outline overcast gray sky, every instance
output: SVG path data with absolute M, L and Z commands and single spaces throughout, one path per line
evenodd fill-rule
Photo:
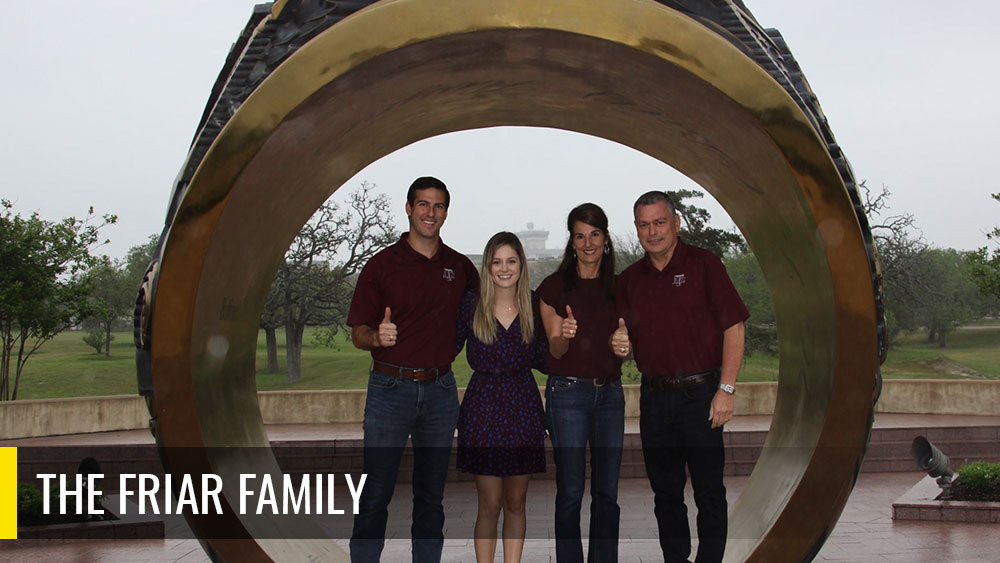
M 89 206 L 120 216 L 119 224 L 105 231 L 113 242 L 101 251 L 116 257 L 161 229 L 170 193 L 214 81 L 230 47 L 252 12 L 253 0 L 92 1 L 87 3 L 58 0 L 50 2 L 7 2 L 0 24 L 0 42 L 5 74 L 0 90 L 0 105 L 5 111 L 0 162 L 5 178 L 0 193 L 24 213 L 37 210 L 47 219 L 83 214 Z M 859 179 L 891 188 L 892 213 L 913 213 L 926 239 L 937 246 L 969 249 L 985 245 L 985 233 L 1000 222 L 1000 207 L 988 195 L 1000 190 L 993 178 L 998 117 L 995 30 L 1000 4 L 978 1 L 933 2 L 844 0 L 822 10 L 817 3 L 788 0 L 745 0 L 763 26 L 779 28 L 800 63 Z M 693 183 L 656 160 L 603 140 L 552 130 L 507 128 L 459 133 L 421 142 L 378 161 L 360 173 L 347 187 L 369 179 L 391 195 L 401 230 L 405 225 L 403 192 L 414 176 L 431 173 L 440 177 L 453 189 L 454 204 L 443 233 L 447 243 L 464 252 L 477 253 L 493 231 L 522 229 L 529 222 L 552 231 L 548 246 L 563 245 L 565 213 L 575 204 L 589 199 L 606 207 L 616 234 L 630 234 L 630 196 L 615 201 L 604 190 L 609 184 L 636 195 L 648 189 L 694 188 Z M 706 199 L 719 227 L 731 226 L 721 208 Z M 552 186 L 573 187 L 572 201 L 557 189 Z M 488 195 L 506 189 L 504 199 Z

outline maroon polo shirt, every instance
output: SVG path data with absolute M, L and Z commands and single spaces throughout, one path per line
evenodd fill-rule
M 399 241 L 372 257 L 362 270 L 357 283 L 346 322 L 350 326 L 366 325 L 376 331 L 384 316 L 386 307 L 390 308 L 392 322 L 397 325 L 397 342 L 395 346 L 374 348 L 371 353 L 375 360 L 405 367 L 423 368 L 436 367 L 451 363 L 455 357 L 457 311 L 465 289 L 478 289 L 478 272 L 469 259 L 442 243 L 433 257 L 428 258 L 414 250 L 407 242 L 408 233 L 404 233 Z
M 566 318 L 566 304 L 570 306 L 578 325 L 576 336 L 569 340 L 569 349 L 560 359 L 549 356 L 550 374 L 568 377 L 589 378 L 621 378 L 621 360 L 611 352 L 608 342 L 611 335 L 617 327 L 617 315 L 614 301 L 605 295 L 599 279 L 581 279 L 573 291 L 565 292 L 561 271 L 548 276 L 535 291 L 543 302 L 552 307 L 561 318 Z
M 720 259 L 708 250 L 688 245 L 679 240 L 669 263 L 661 272 L 656 269 L 647 255 L 621 273 L 616 285 L 616 304 L 619 316 L 625 320 L 638 369 L 644 376 L 677 376 L 721 367 L 723 332 L 730 327 L 747 319 L 749 313 L 732 283 Z

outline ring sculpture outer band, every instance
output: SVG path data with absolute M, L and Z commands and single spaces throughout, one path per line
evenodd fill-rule
M 256 393 L 254 360 L 259 319 L 272 277 L 294 235 L 323 201 L 364 166 L 413 142 L 447 132 L 503 125 L 551 127 L 588 134 L 625 144 L 673 166 L 712 193 L 744 233 L 770 283 L 781 333 L 779 386 L 772 427 L 754 471 L 731 511 L 726 561 L 803 561 L 814 557 L 845 505 L 866 446 L 872 410 L 872 382 L 878 369 L 875 297 L 862 229 L 845 186 L 823 140 L 794 100 L 756 63 L 706 25 L 660 4 L 641 0 L 397 0 L 377 3 L 344 19 L 301 46 L 250 94 L 205 154 L 171 217 L 153 286 L 151 363 L 159 444 L 171 472 L 210 472 L 232 480 L 240 473 L 279 472 L 264 431 Z M 260 539 L 287 537 L 318 527 L 307 518 L 294 523 L 231 513 L 189 519 L 204 545 L 218 560 L 336 560 L 345 556 L 331 540 Z M 205 448 L 203 455 L 178 456 L 171 447 Z M 632 205 L 616 193 L 608 191 L 609 205 Z M 225 540 L 212 537 L 219 528 L 228 530 Z M 224 489 L 225 502 L 237 504 Z

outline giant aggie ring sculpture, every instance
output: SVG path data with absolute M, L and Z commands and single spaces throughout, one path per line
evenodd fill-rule
M 850 167 L 837 146 L 813 94 L 777 31 L 762 29 L 739 0 L 402 0 L 334 2 L 284 0 L 257 7 L 222 71 L 176 187 L 158 252 L 137 301 L 136 334 L 140 390 L 147 398 L 165 467 L 173 473 L 216 473 L 227 483 L 241 473 L 278 472 L 257 405 L 254 360 L 258 322 L 273 274 L 292 238 L 323 201 L 364 166 L 410 143 L 447 132 L 503 125 L 540 126 L 580 132 L 623 143 L 673 166 L 713 194 L 743 232 L 759 260 L 773 294 L 780 333 L 780 370 L 777 405 L 764 450 L 731 514 L 726 561 L 807 561 L 813 558 L 832 529 L 853 487 L 867 444 L 885 351 L 878 266 Z M 214 560 L 342 560 L 344 553 L 330 540 L 267 539 L 311 536 L 281 531 L 288 523 L 229 512 L 222 516 L 189 516 L 190 524 Z M 224 504 L 236 504 L 228 487 L 223 490 Z M 294 524 L 297 530 L 316 525 L 306 518 Z

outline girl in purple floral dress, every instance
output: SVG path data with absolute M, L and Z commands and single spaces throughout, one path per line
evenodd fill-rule
M 467 388 L 461 407 L 458 424 L 458 470 L 475 474 L 479 505 L 474 535 L 477 562 L 492 562 L 496 551 L 499 512 L 504 511 L 503 542 L 505 561 L 519 561 L 524 542 L 526 523 L 524 508 L 530 474 L 545 471 L 544 441 L 545 435 L 544 412 L 539 391 L 531 370 L 547 371 L 548 342 L 540 316 L 538 299 L 531 293 L 522 245 L 514 234 L 502 231 L 491 238 L 484 251 L 480 291 L 466 293 L 459 310 L 458 348 L 467 343 L 467 359 L 474 372 Z

